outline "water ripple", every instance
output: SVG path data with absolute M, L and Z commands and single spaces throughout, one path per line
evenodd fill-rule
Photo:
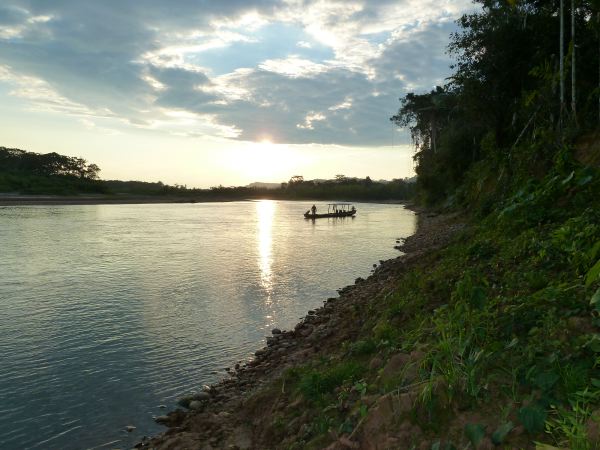
M 367 276 L 374 261 L 393 256 L 395 239 L 413 234 L 414 215 L 399 205 L 357 205 L 357 219 L 306 221 L 299 216 L 307 207 L 299 202 L 264 202 L 182 205 L 124 205 L 40 206 L 0 208 L 0 314 L 4 319 L 0 324 L 0 381 L 0 449 L 64 449 L 130 447 L 139 437 L 160 431 L 151 416 L 165 413 L 158 405 L 174 407 L 177 396 L 226 376 L 223 369 L 251 356 L 271 327 L 290 328 L 302 315 L 358 276 Z M 132 434 L 125 431 L 126 424 L 138 427 Z

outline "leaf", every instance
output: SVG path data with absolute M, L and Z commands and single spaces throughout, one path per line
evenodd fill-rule
M 582 186 L 589 183 L 593 178 L 593 176 L 592 175 L 588 175 L 578 180 L 577 184 L 578 186 Z
M 600 286 L 596 291 L 594 295 L 592 297 L 590 301 L 590 304 L 596 311 L 600 311 Z
M 600 353 L 600 337 L 598 334 L 594 334 L 592 337 L 585 345 L 587 347 L 591 350 L 596 353 Z
M 504 440 L 510 431 L 514 428 L 513 423 L 509 421 L 500 426 L 492 435 L 491 438 L 492 442 L 496 445 L 500 445 Z
M 600 380 L 595 378 L 592 378 L 591 380 L 591 384 L 595 387 L 596 387 L 600 388 Z
M 591 259 L 595 259 L 598 255 L 600 251 L 600 240 L 594 244 L 594 245 L 591 250 L 587 251 L 589 252 L 587 253 L 590 258 Z
M 520 408 L 518 414 L 518 418 L 525 428 L 530 434 L 536 434 L 542 432 L 544 429 L 544 425 L 547 417 L 547 413 L 543 408 L 538 405 L 532 405 Z
M 568 183 L 569 182 L 573 179 L 575 173 L 573 170 L 562 182 L 563 185 Z
M 585 281 L 585 285 L 588 286 L 590 285 L 600 277 L 600 260 L 598 260 L 594 266 L 587 272 Z
M 486 294 L 484 288 L 480 286 L 475 286 L 472 290 L 470 298 L 470 303 L 471 307 L 478 309 L 482 309 L 485 304 L 486 298 Z
M 482 424 L 467 424 L 465 427 L 465 434 L 474 447 L 477 447 L 479 443 L 485 435 L 485 430 Z
M 559 374 L 555 372 L 551 371 L 543 372 L 536 375 L 534 384 L 544 391 L 550 390 L 556 383 L 560 378 Z
M 519 341 L 516 337 L 512 339 L 510 343 L 505 346 L 505 349 L 509 349 L 514 347 L 515 346 L 516 346 Z
M 550 446 L 552 445 L 536 442 L 535 443 L 536 445 L 535 450 L 563 450 L 558 447 Z
M 360 417 L 363 418 L 367 415 L 368 411 L 367 405 L 363 405 L 365 404 L 361 405 L 359 409 Z

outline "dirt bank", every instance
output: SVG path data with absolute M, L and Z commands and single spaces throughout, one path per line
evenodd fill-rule
M 425 254 L 448 243 L 456 232 L 466 226 L 459 215 L 437 215 L 418 210 L 418 231 L 398 247 L 406 254 L 381 263 L 367 279 L 357 279 L 355 284 L 340 290 L 339 297 L 327 299 L 322 307 L 311 311 L 291 330 L 274 330 L 265 347 L 255 352 L 255 359 L 246 364 L 231 369 L 229 378 L 214 386 L 206 387 L 203 392 L 189 397 L 182 402 L 188 409 L 174 411 L 156 420 L 169 428 L 163 434 L 150 439 L 145 439 L 136 447 L 146 449 L 245 449 L 292 448 L 307 419 L 301 400 L 294 399 L 286 389 L 284 373 L 311 360 L 337 352 L 346 343 L 355 341 L 364 322 L 357 315 L 357 310 L 364 311 L 369 303 L 394 290 L 399 275 L 408 269 Z M 274 424 L 274 418 L 281 410 L 296 411 L 296 423 Z M 273 426 L 289 429 L 284 440 L 272 434 Z M 349 436 L 332 444 L 341 446 L 347 438 L 348 449 L 357 445 Z M 378 398 L 372 398 L 372 404 L 376 403 Z

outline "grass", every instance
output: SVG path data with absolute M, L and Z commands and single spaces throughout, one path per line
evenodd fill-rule
M 425 257 L 416 268 L 398 278 L 396 291 L 374 302 L 359 339 L 347 345 L 343 362 L 319 361 L 295 372 L 291 385 L 313 405 L 325 406 L 339 404 L 339 396 L 359 380 L 381 394 L 402 386 L 378 382 L 378 372 L 366 369 L 364 361 L 372 355 L 420 349 L 423 354 L 414 384 L 419 390 L 419 403 L 413 416 L 427 435 L 444 439 L 452 434 L 459 448 L 471 442 L 462 430 L 458 434 L 445 429 L 459 410 L 485 411 L 495 423 L 492 438 L 502 444 L 511 437 L 512 427 L 523 426 L 525 433 L 519 444 L 531 447 L 537 442 L 557 447 L 587 450 L 597 448 L 586 434 L 586 426 L 600 408 L 600 336 L 598 332 L 600 304 L 598 275 L 595 268 L 600 257 L 600 180 L 599 172 L 583 169 L 567 174 L 551 174 L 543 182 L 531 183 L 483 218 L 474 219 L 472 226 L 449 247 Z M 341 414 L 327 414 L 317 419 L 311 433 L 313 438 L 347 425 L 349 417 L 358 417 L 356 408 Z M 469 432 L 479 434 L 480 427 L 474 423 Z

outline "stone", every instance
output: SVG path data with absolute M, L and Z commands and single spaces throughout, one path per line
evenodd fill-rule
M 127 432 L 131 432 L 135 430 L 136 428 L 136 427 L 132 425 L 129 425 L 125 427 L 125 429 Z
M 162 416 L 158 416 L 154 419 L 156 423 L 161 424 L 166 424 L 170 423 L 171 420 L 170 420 L 169 416 L 165 415 L 160 415 Z
M 383 360 L 378 356 L 374 356 L 376 357 L 372 358 L 369 364 L 369 368 L 372 370 L 376 370 L 380 368 L 383 364 Z
M 188 409 L 193 410 L 198 410 L 202 408 L 203 403 L 197 400 L 192 400 L 188 405 Z
M 385 366 L 382 373 L 382 379 L 389 379 L 400 375 L 405 366 L 409 363 L 411 359 L 410 355 L 403 353 L 397 353 L 391 357 Z
M 356 442 L 352 441 L 348 438 L 349 437 L 343 436 L 338 439 L 338 442 L 344 446 L 344 447 L 352 449 L 357 449 L 361 446 Z
M 272 329 L 271 333 L 274 335 L 278 335 L 282 333 L 282 332 L 279 328 L 276 328 Z

